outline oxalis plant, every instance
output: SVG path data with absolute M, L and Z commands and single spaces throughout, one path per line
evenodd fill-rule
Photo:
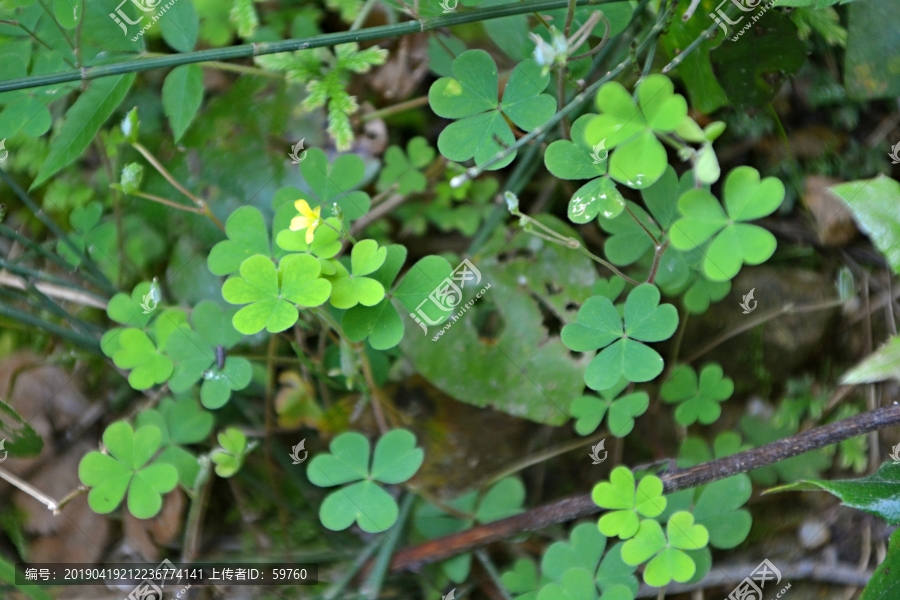
M 775 409 L 744 414 L 737 431 L 721 432 L 723 411 L 744 395 L 719 358 L 679 351 L 687 323 L 726 297 L 741 270 L 772 260 L 779 245 L 765 222 L 794 202 L 782 180 L 746 165 L 722 170 L 715 145 L 731 129 L 708 117 L 712 97 L 761 95 L 772 84 L 756 71 L 753 94 L 717 75 L 710 58 L 716 22 L 699 27 L 698 3 L 610 1 L 599 7 L 573 1 L 440 3 L 342 0 L 276 9 L 244 0 L 216 4 L 181 0 L 156 31 L 118 41 L 120 23 L 98 4 L 0 2 L 0 135 L 13 159 L 0 172 L 30 224 L 45 227 L 47 239 L 35 241 L 0 222 L 0 234 L 26 249 L 23 259 L 3 259 L 3 316 L 63 342 L 105 372 L 90 385 L 110 387 L 109 378 L 122 377 L 95 444 L 78 462 L 79 489 L 59 502 L 0 467 L 0 475 L 57 513 L 82 491 L 92 512 L 161 520 L 182 494 L 189 502 L 181 551 L 186 564 L 199 558 L 213 489 L 231 490 L 244 523 L 266 513 L 279 520 L 272 555 L 291 557 L 305 543 L 328 549 L 315 597 L 473 597 L 486 581 L 495 597 L 531 600 L 635 600 L 643 583 L 661 597 L 678 585 L 700 585 L 751 533 L 754 484 L 784 493 L 816 488 L 896 526 L 900 467 L 888 461 L 861 480 L 827 480 L 821 474 L 834 464 L 862 473 L 878 455 L 861 435 L 900 421 L 900 408 L 834 407 L 801 382 Z M 463 459 L 448 450 L 454 434 L 442 424 L 408 415 L 396 385 L 416 373 L 451 400 L 507 413 L 539 424 L 573 429 L 574 443 L 550 448 L 438 494 L 432 480 Z M 884 177 L 830 188 L 898 274 L 897 181 Z M 538 486 L 521 472 L 570 450 L 588 448 L 600 474 L 582 495 L 548 507 L 534 507 Z M 433 72 L 426 96 L 377 110 L 364 102 L 366 84 L 397 87 L 417 60 Z M 840 381 L 853 386 L 898 377 L 900 339 L 895 336 Z M 2 430 L 13 458 L 36 456 L 47 441 L 3 398 Z M 677 457 L 647 464 L 625 452 L 653 416 L 652 428 L 678 441 Z M 896 534 L 863 599 L 889 599 L 900 556 Z M 287 135 L 253 112 L 270 110 L 295 131 L 317 129 L 269 162 L 259 145 Z M 414 242 L 432 231 L 475 238 L 467 252 L 422 251 Z M 813 312 L 856 302 L 856 282 L 844 271 L 834 301 L 767 314 L 756 325 L 788 312 Z M 360 134 L 372 121 L 409 127 L 438 123 L 405 140 Z M 548 527 L 546 544 L 536 537 L 497 558 L 484 545 Z M 480 22 L 494 53 L 451 35 L 451 26 Z M 836 3 L 795 1 L 799 24 L 835 32 L 811 10 Z M 234 73 L 229 90 L 210 99 L 212 67 Z M 416 33 L 424 40 L 412 53 L 404 36 L 391 51 L 370 43 Z M 135 74 L 164 67 L 158 92 Z M 387 575 L 407 568 L 418 571 L 390 590 Z M 777 15 L 765 31 L 782 31 L 789 17 Z M 281 434 L 296 436 L 308 434 L 288 452 Z M 148 43 L 174 52 L 147 58 Z M 293 123 L 293 95 L 306 122 Z M 389 25 L 363 27 L 374 13 Z M 95 316 L 69 310 L 65 302 L 89 308 Z M 528 184 L 540 171 L 545 193 Z M 252 58 L 239 66 L 218 59 Z

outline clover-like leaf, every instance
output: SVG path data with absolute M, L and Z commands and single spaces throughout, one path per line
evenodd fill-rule
M 221 346 L 227 349 L 232 347 L 243 339 L 243 335 L 234 328 L 232 323 L 233 317 L 238 310 L 235 306 L 224 312 L 220 306 L 213 302 L 206 300 L 196 304 L 191 313 L 191 320 L 194 330 L 209 344 L 214 347 Z
M 695 550 L 705 547 L 708 542 L 708 533 L 705 527 L 694 524 L 694 517 L 688 512 L 683 511 L 674 514 L 669 520 L 665 536 L 659 523 L 650 519 L 642 521 L 639 529 L 633 538 L 627 541 L 622 548 L 622 558 L 627 564 L 638 565 L 650 559 L 644 571 L 644 581 L 649 585 L 656 587 L 663 587 L 673 580 L 682 583 L 692 579 L 696 570 L 696 565 L 684 550 Z
M 618 536 L 623 539 L 631 538 L 638 530 L 640 522 L 639 514 L 645 517 L 656 517 L 666 508 L 666 500 L 662 493 L 663 487 L 661 479 L 654 476 L 645 476 L 636 487 L 633 474 L 625 467 L 618 467 L 611 472 L 609 481 L 597 483 L 592 492 L 592 499 L 599 506 L 610 510 L 599 519 L 598 528 L 605 536 Z
M 584 569 L 575 567 L 568 570 L 563 573 L 559 581 L 550 583 L 542 588 L 537 596 L 537 600 L 593 600 L 596 596 L 595 584 L 591 573 Z
M 127 327 L 144 328 L 158 313 L 142 308 L 142 304 L 155 307 L 155 303 L 146 303 L 151 290 L 151 282 L 141 282 L 135 287 L 130 295 L 119 293 L 112 297 L 107 306 L 107 314 L 110 319 Z
M 613 179 L 635 189 L 641 189 L 651 186 L 662 176 L 668 165 L 665 149 L 654 134 L 673 132 L 687 115 L 687 103 L 681 95 L 674 93 L 674 85 L 665 75 L 651 75 L 642 80 L 637 89 L 638 101 L 636 105 L 630 95 L 621 84 L 614 82 L 605 83 L 597 93 L 597 104 L 602 113 L 588 124 L 585 135 L 586 142 L 592 146 L 602 142 L 612 151 L 609 161 L 609 174 Z
M 384 262 L 388 253 L 385 247 L 379 248 L 377 243 L 373 240 L 363 240 L 354 245 L 351 255 L 351 272 L 339 263 L 335 265 L 338 273 L 330 278 L 333 287 L 331 293 L 331 304 L 337 308 L 346 309 L 361 304 L 365 306 L 373 306 L 381 302 L 385 294 L 385 288 L 378 280 L 364 276 L 375 272 Z
M 167 463 L 175 467 L 178 472 L 178 480 L 186 489 L 192 489 L 200 470 L 197 456 L 180 446 L 184 444 L 193 444 L 201 441 L 207 437 L 212 428 L 214 420 L 212 414 L 200 408 L 193 398 L 183 398 L 176 401 L 167 397 L 162 400 L 156 409 L 149 409 L 139 412 L 136 418 L 136 426 L 141 427 L 149 424 L 160 429 L 162 449 L 156 462 Z
M 580 435 L 588 435 L 596 430 L 603 418 L 608 412 L 607 425 L 611 434 L 616 437 L 623 437 L 632 431 L 634 424 L 634 418 L 643 414 L 649 406 L 649 396 L 644 392 L 636 392 L 617 398 L 618 394 L 627 386 L 627 381 L 622 380 L 612 388 L 600 391 L 601 399 L 591 395 L 581 396 L 573 401 L 569 409 L 571 415 L 576 419 L 575 430 Z
M 211 250 L 207 259 L 208 268 L 214 275 L 228 275 L 239 271 L 243 261 L 255 255 L 271 256 L 271 250 L 268 230 L 263 217 L 259 210 L 252 206 L 242 206 L 231 213 L 225 224 L 225 231 L 228 239 L 218 242 Z
M 433 111 L 439 116 L 457 120 L 442 131 L 438 140 L 438 149 L 448 159 L 460 162 L 473 158 L 479 167 L 516 141 L 508 121 L 525 131 L 531 131 L 551 118 L 556 109 L 556 103 L 552 96 L 542 93 L 549 82 L 549 74 L 543 75 L 535 60 L 527 59 L 514 68 L 505 87 L 502 100 L 498 100 L 498 74 L 496 65 L 490 55 L 482 50 L 469 50 L 457 57 L 452 64 L 453 77 L 444 77 L 436 81 L 429 90 L 429 101 Z M 507 166 L 515 157 L 517 152 L 511 152 L 507 157 L 490 165 L 487 169 L 494 170 Z
M 367 213 L 371 204 L 371 198 L 363 191 L 355 190 L 362 182 L 365 175 L 365 166 L 361 158 L 355 154 L 342 154 L 330 162 L 325 152 L 317 148 L 312 148 L 307 151 L 307 156 L 300 165 L 300 171 L 311 191 L 303 196 L 311 208 L 321 207 L 322 218 L 334 217 L 333 205 L 336 203 L 344 217 L 350 221 L 358 219 Z
M 129 384 L 135 389 L 142 390 L 164 382 L 172 375 L 174 365 L 171 359 L 160 352 L 145 332 L 139 329 L 129 328 L 122 330 L 118 330 L 118 347 L 113 355 L 113 360 L 117 367 L 131 370 L 128 377 Z
M 182 324 L 168 336 L 165 348 L 166 355 L 170 357 L 175 363 L 174 371 L 169 379 L 169 385 L 173 392 L 178 393 L 187 390 L 199 380 L 216 359 L 215 349 L 198 334 L 188 324 Z
M 591 573 L 595 573 L 607 543 L 607 538 L 596 526 L 590 523 L 583 523 L 574 527 L 567 542 L 559 541 L 552 544 L 545 550 L 541 563 L 542 574 L 554 580 L 560 580 L 565 572 L 571 568 L 582 568 Z
M 331 291 L 331 283 L 319 277 L 321 270 L 320 263 L 312 256 L 301 254 L 292 254 L 281 259 L 278 270 L 269 258 L 259 255 L 248 258 L 241 264 L 239 277 L 233 276 L 224 283 L 222 291 L 224 299 L 233 304 L 248 304 L 233 316 L 234 329 L 250 336 L 264 329 L 272 333 L 283 331 L 295 323 L 299 315 L 296 305 L 311 307 L 323 304 Z
M 734 390 L 733 380 L 724 376 L 722 367 L 715 363 L 709 363 L 702 368 L 699 378 L 693 368 L 688 365 L 677 365 L 661 389 L 661 396 L 664 401 L 670 403 L 680 403 L 674 416 L 681 425 L 690 425 L 698 421 L 703 424 L 708 425 L 715 422 L 721 414 L 720 403 L 730 398 Z
M 218 409 L 228 402 L 231 396 L 231 392 L 243 389 L 249 385 L 252 375 L 252 366 L 245 358 L 228 356 L 220 370 L 216 364 L 202 373 L 203 381 L 200 392 L 200 398 L 204 407 L 211 409 Z
M 429 539 L 433 539 L 468 529 L 476 523 L 489 523 L 521 513 L 525 495 L 525 489 L 519 478 L 509 477 L 501 480 L 481 494 L 476 490 L 462 495 L 446 503 L 450 507 L 471 516 L 464 519 L 447 513 L 440 508 L 429 503 L 422 503 L 416 511 L 415 520 L 416 529 Z M 453 582 L 460 583 L 467 579 L 470 572 L 472 554 L 467 552 L 441 563 L 442 570 Z
M 284 250 L 295 252 L 309 253 L 320 259 L 327 259 L 334 257 L 341 250 L 340 230 L 341 224 L 338 219 L 332 217 L 325 220 L 322 226 L 315 228 L 313 243 L 308 245 L 305 240 L 306 230 L 293 231 L 289 229 L 283 229 L 277 234 L 276 241 L 277 245 Z M 330 263 L 322 260 L 323 272 L 328 273 L 325 269 Z
M 210 452 L 210 459 L 216 466 L 215 471 L 220 477 L 227 478 L 231 477 L 237 473 L 243 464 L 245 456 L 256 446 L 248 444 L 246 437 L 241 431 L 230 426 L 224 431 L 219 433 L 217 437 L 220 447 Z
M 428 180 L 420 170 L 428 165 L 434 159 L 434 151 L 423 137 L 414 137 L 408 142 L 406 154 L 399 146 L 390 146 L 384 154 L 385 165 L 380 174 L 376 187 L 380 191 L 384 191 L 397 184 L 396 193 L 404 195 L 414 192 L 424 192 Z
M 330 453 L 318 455 L 311 460 L 307 470 L 307 475 L 311 483 L 320 487 L 329 487 L 349 483 L 353 484 L 331 493 L 321 505 L 319 515 L 324 526 L 333 530 L 345 529 L 355 522 L 365 531 L 372 533 L 384 531 L 393 525 L 398 515 L 398 508 L 395 501 L 378 483 L 398 484 L 411 478 L 420 467 L 424 458 L 423 450 L 415 447 L 415 436 L 404 429 L 393 429 L 378 440 L 370 468 L 370 446 L 366 437 L 354 432 L 346 432 L 336 437 L 330 444 Z
M 572 350 L 583 352 L 603 348 L 586 369 L 584 378 L 587 385 L 596 390 L 608 389 L 616 385 L 623 375 L 628 381 L 639 382 L 651 380 L 662 372 L 663 360 L 661 355 L 641 342 L 654 342 L 666 339 L 674 333 L 678 323 L 677 310 L 670 304 L 659 305 L 660 291 L 650 283 L 633 288 L 626 299 L 623 319 L 608 298 L 600 296 L 590 297 L 579 310 L 576 321 L 563 327 L 561 334 L 563 343 Z
M 170 464 L 158 462 L 146 465 L 161 446 L 161 435 L 160 430 L 151 425 L 141 427 L 135 432 L 127 422 L 116 422 L 107 427 L 103 435 L 103 443 L 109 454 L 93 451 L 85 455 L 79 464 L 79 478 L 83 484 L 91 488 L 87 499 L 91 509 L 100 514 L 112 512 L 121 502 L 127 493 L 127 506 L 132 515 L 141 519 L 151 518 L 159 512 L 162 504 L 161 494 L 171 491 L 178 483 L 178 471 Z
M 785 192 L 782 182 L 774 177 L 760 178 L 758 171 L 750 167 L 739 167 L 729 172 L 724 185 L 725 209 L 712 194 L 702 189 L 689 190 L 679 198 L 678 208 L 683 217 L 673 224 L 670 234 L 671 243 L 676 249 L 687 250 L 695 248 L 712 238 L 703 263 L 703 273 L 713 281 L 728 281 L 738 273 L 742 264 L 757 265 L 769 259 L 774 252 L 777 244 L 774 236 L 765 229 L 746 222 L 768 216 L 782 204 Z
M 598 220 L 600 227 L 610 235 L 604 242 L 604 251 L 609 261 L 616 265 L 625 266 L 632 264 L 642 257 L 653 245 L 653 240 L 647 235 L 645 228 L 659 239 L 661 235 L 660 230 L 645 210 L 633 202 L 627 201 L 626 204 L 631 212 L 639 219 L 640 225 L 631 214 L 624 213 L 614 218 L 608 218 L 601 216 Z
M 752 486 L 749 476 L 741 474 L 711 483 L 704 488 L 691 511 L 697 523 L 708 529 L 710 545 L 723 549 L 733 548 L 745 540 L 752 525 L 752 518 L 750 512 L 741 508 L 749 499 L 752 493 Z

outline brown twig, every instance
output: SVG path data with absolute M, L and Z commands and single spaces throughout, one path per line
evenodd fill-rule
M 890 426 L 900 424 L 900 404 L 895 404 L 822 426 L 743 452 L 688 468 L 670 470 L 661 474 L 665 494 L 694 487 L 742 473 L 845 440 Z M 416 570 L 424 566 L 527 531 L 535 531 L 546 527 L 599 513 L 601 509 L 593 501 L 590 494 L 568 498 L 527 511 L 519 515 L 475 527 L 466 531 L 423 543 L 398 552 L 391 564 L 391 571 Z

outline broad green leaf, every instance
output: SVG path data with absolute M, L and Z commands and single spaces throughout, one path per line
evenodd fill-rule
M 900 380 L 900 335 L 891 338 L 888 342 L 867 357 L 858 365 L 841 378 L 841 384 L 849 384 L 872 383 L 892 378 Z
M 224 405 L 230 398 L 232 391 L 243 389 L 251 382 L 252 370 L 250 362 L 243 358 L 228 356 L 221 371 L 216 365 L 204 372 L 200 393 L 201 402 L 206 408 L 217 409 Z
M 890 536 L 888 552 L 884 561 L 875 569 L 875 573 L 869 581 L 859 600 L 890 600 L 895 597 L 900 590 L 900 579 L 895 575 L 900 568 L 900 530 L 895 530 Z
M 105 123 L 122 101 L 134 81 L 135 74 L 128 74 L 97 79 L 92 81 L 87 89 L 67 111 L 63 125 L 58 134 L 51 142 L 49 154 L 42 164 L 36 177 L 29 190 L 40 186 L 61 169 L 73 162 L 82 155 L 101 127 Z
M 805 480 L 791 486 L 783 486 L 778 490 L 787 490 L 806 484 L 804 489 L 815 486 L 829 492 L 841 500 L 844 505 L 873 514 L 892 525 L 900 525 L 900 465 L 893 462 L 884 462 L 876 472 L 864 478 L 852 480 Z
M 143 390 L 166 381 L 172 374 L 174 367 L 172 360 L 160 352 L 147 335 L 139 329 L 128 328 L 121 331 L 118 336 L 118 347 L 112 357 L 117 367 L 131 370 L 128 379 L 130 385 L 135 389 Z
M 169 120 L 174 136 L 174 140 L 178 142 L 194 118 L 202 103 L 203 93 L 203 73 L 202 68 L 196 65 L 182 65 L 172 70 L 167 76 L 162 88 L 162 96 L 164 111 Z M 185 5 L 191 5 L 188 1 Z
M 703 525 L 709 533 L 709 543 L 717 548 L 726 549 L 733 548 L 745 540 L 753 523 L 749 511 L 740 509 L 752 495 L 752 485 L 748 476 L 740 474 L 710 484 L 704 488 L 691 512 L 699 525 Z
M 883 175 L 872 179 L 849 182 L 830 187 L 831 191 L 839 197 L 848 205 L 861 229 L 884 256 L 894 272 L 900 274 L 900 215 L 897 210 L 898 199 L 900 199 L 900 183 Z
M 192 2 L 185 2 L 177 1 L 166 10 L 160 19 L 160 25 L 162 36 L 168 45 L 180 53 L 189 52 L 195 48 L 199 27 L 199 18 Z

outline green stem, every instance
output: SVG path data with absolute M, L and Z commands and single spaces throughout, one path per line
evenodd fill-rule
M 513 3 L 469 11 L 462 11 L 354 31 L 346 31 L 315 36 L 308 38 L 246 44 L 222 48 L 174 54 L 161 58 L 138 59 L 45 75 L 32 76 L 8 80 L 0 83 L 0 92 L 31 88 L 66 82 L 87 80 L 116 75 L 211 61 L 242 58 L 321 47 L 329 47 L 345 43 L 370 41 L 450 27 L 457 25 L 534 12 L 544 12 L 567 7 L 570 0 L 540 0 L 536 2 Z M 619 0 L 576 0 L 576 5 L 597 5 L 610 4 Z
M 495 586 L 498 589 L 504 600 L 514 600 L 501 580 L 500 576 L 486 552 L 482 549 L 474 551 L 476 556 L 489 575 Z
M 68 341 L 84 349 L 95 353 L 99 355 L 101 352 L 100 345 L 98 341 L 65 328 L 45 321 L 35 317 L 28 313 L 15 308 L 3 302 L 0 302 L 0 315 L 5 316 L 15 321 L 36 327 L 56 336 Z
M 386 539 L 378 554 L 369 576 L 359 591 L 366 600 L 374 600 L 378 598 L 385 575 L 390 565 L 391 560 L 416 496 L 407 493 L 401 503 L 399 515 L 396 522 L 385 535 Z
M 373 7 L 375 3 L 375 0 L 366 0 L 366 1 L 350 28 L 351 31 L 355 31 L 361 28 Z
M 211 459 L 205 455 L 199 458 L 200 469 L 195 484 L 195 494 L 192 500 L 185 528 L 185 535 L 183 545 L 182 562 L 188 564 L 192 562 L 199 551 L 203 516 L 212 486 L 211 467 Z
M 349 567 L 344 569 L 343 573 L 339 579 L 326 589 L 322 596 L 323 600 L 334 600 L 344 589 L 368 561 L 374 552 L 387 541 L 386 538 L 375 537 L 363 550 Z
M 429 101 L 426 95 L 421 97 L 412 99 L 390 106 L 368 113 L 362 116 L 360 120 L 366 122 L 374 119 L 387 117 L 395 114 L 416 108 L 427 105 Z
M 90 272 L 97 277 L 98 284 L 108 293 L 112 295 L 118 292 L 109 280 L 100 270 L 92 259 L 84 252 L 74 245 L 70 238 L 48 216 L 43 209 L 39 207 L 5 170 L 0 169 L 0 176 L 29 210 L 60 240 L 64 242 L 81 261 Z

